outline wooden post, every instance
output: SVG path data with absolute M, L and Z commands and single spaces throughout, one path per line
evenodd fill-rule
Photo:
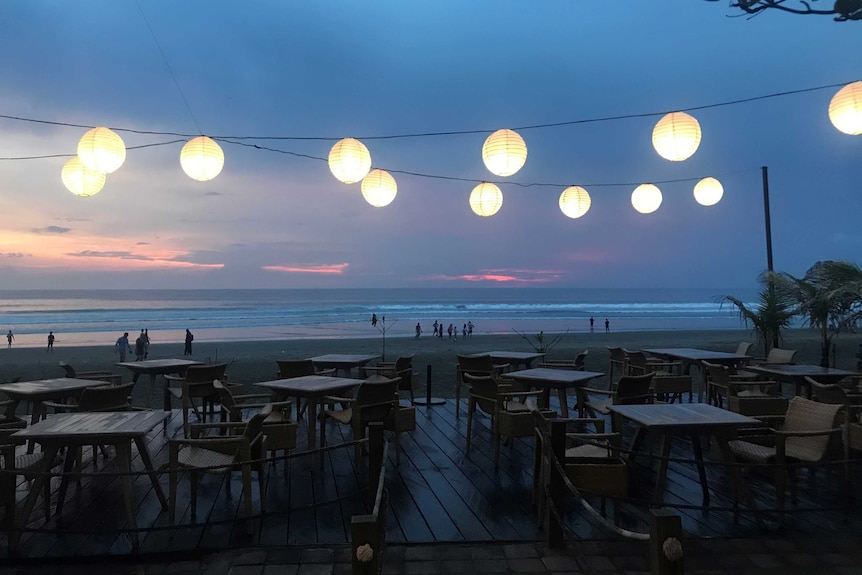
M 380 477 L 381 467 L 383 463 L 383 450 L 384 439 L 382 422 L 374 422 L 369 424 L 368 434 L 369 438 L 368 479 L 368 496 L 370 504 L 373 506 Z
M 650 527 L 650 545 L 651 575 L 684 575 L 683 560 L 681 555 L 673 561 L 667 557 L 665 550 L 665 542 L 671 537 L 682 543 L 682 531 L 681 518 L 670 510 L 660 509 L 655 509 L 651 512 Z
M 548 479 L 548 497 L 546 503 L 548 509 L 545 514 L 545 523 L 546 543 L 549 548 L 565 546 L 565 539 L 563 523 L 557 518 L 562 516 L 565 511 L 565 503 L 566 487 L 557 467 L 551 459 L 548 463 L 549 468 Z M 565 421 L 550 421 L 550 451 L 549 456 L 553 457 L 562 462 L 565 457 L 566 425 Z

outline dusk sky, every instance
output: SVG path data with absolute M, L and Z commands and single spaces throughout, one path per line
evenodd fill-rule
M 751 287 L 766 264 L 760 166 L 769 166 L 775 269 L 800 275 L 818 259 L 862 261 L 862 136 L 844 135 L 831 125 L 826 112 L 835 88 L 692 112 L 703 128 L 700 149 L 686 162 L 667 162 L 654 151 L 650 138 L 658 116 L 519 131 L 530 151 L 524 168 L 508 179 L 492 175 L 482 163 L 481 148 L 486 136 L 496 129 L 632 114 L 658 113 L 786 91 L 862 80 L 862 23 L 769 12 L 747 20 L 723 2 L 665 0 L 417 1 L 391 0 L 113 1 L 5 0 L 0 9 L 0 114 L 88 126 L 219 136 L 362 137 L 411 133 L 481 130 L 476 134 L 402 139 L 363 139 L 377 168 L 500 183 L 504 198 L 501 210 L 489 219 L 474 215 L 467 200 L 475 183 L 393 173 L 399 192 L 390 206 L 376 209 L 363 200 L 359 184 L 345 185 L 334 179 L 325 162 L 221 142 L 226 161 L 221 175 L 209 182 L 192 181 L 179 166 L 180 143 L 134 150 L 97 196 L 81 199 L 67 191 L 59 176 L 66 157 L 9 161 L 24 156 L 73 155 L 85 129 L 0 119 L 0 288 L 218 288 L 508 286 L 565 287 Z M 726 192 L 714 207 L 699 206 L 691 195 L 695 181 L 659 184 L 665 199 L 657 212 L 641 216 L 629 200 L 636 184 L 708 176 L 719 178 Z M 566 218 L 557 205 L 561 191 L 572 184 L 585 186 L 592 198 L 592 209 L 581 219 Z M 335 140 L 246 140 L 266 147 L 325 158 Z M 119 132 L 128 147 L 171 141 L 177 137 Z M 505 182 L 558 184 L 520 187 Z

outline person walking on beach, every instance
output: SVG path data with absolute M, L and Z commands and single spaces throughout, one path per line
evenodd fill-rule
M 472 338 L 473 328 L 474 326 L 470 320 L 468 320 L 467 325 L 467 333 L 468 337 Z
M 462 338 L 465 339 L 467 338 L 467 324 L 464 324 L 462 330 Z
M 192 342 L 194 338 L 193 334 L 191 333 L 189 329 L 186 329 L 185 342 L 184 355 L 192 355 Z
M 438 322 L 436 319 L 435 322 L 433 324 L 433 337 L 437 337 L 438 335 Z
M 420 337 L 421 333 L 421 326 L 419 322 L 417 322 L 415 329 L 415 337 L 418 338 Z
M 447 330 L 448 336 L 451 341 L 452 338 L 453 328 L 453 324 L 450 323 Z
M 148 333 L 148 329 L 144 329 L 143 331 L 144 349 L 144 358 L 146 359 L 148 356 L 148 352 L 150 344 L 150 339 Z
M 53 347 L 55 339 L 55 336 L 53 335 L 53 331 L 50 331 L 47 340 L 47 348 L 46 353 L 52 353 L 53 351 Z
M 12 343 L 14 339 L 14 336 L 11 329 L 10 329 L 7 334 L 8 349 L 12 347 Z
M 594 317 L 591 316 L 589 320 L 590 330 L 591 333 L 594 332 Z
M 125 362 L 127 352 L 132 352 L 129 342 L 128 337 L 129 335 L 127 331 L 122 336 L 117 339 L 115 345 L 115 353 L 119 353 L 120 362 Z
M 376 327 L 377 325 L 377 318 L 376 313 L 374 313 L 372 314 L 371 323 L 372 327 Z
M 135 361 L 143 361 L 144 357 L 145 350 L 143 334 L 143 329 L 140 335 L 136 338 L 135 345 L 135 353 L 136 357 Z
M 609 321 L 606 317 L 605 323 L 605 327 L 606 333 L 610 331 L 609 328 Z

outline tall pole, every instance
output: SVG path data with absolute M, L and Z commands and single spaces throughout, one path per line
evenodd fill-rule
M 765 223 L 766 244 L 767 268 L 769 272 L 774 272 L 773 264 L 770 211 L 769 196 L 768 167 L 766 166 L 761 167 L 762 175 L 762 181 Z

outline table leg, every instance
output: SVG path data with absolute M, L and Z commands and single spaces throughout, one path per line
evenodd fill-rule
M 549 409 L 550 405 L 550 387 L 542 387 L 541 404 L 540 408 L 545 409 Z
M 560 405 L 560 413 L 563 418 L 567 418 L 569 417 L 567 401 L 567 393 L 565 388 L 562 387 L 558 388 L 558 393 Z
M 24 527 L 26 527 L 39 495 L 43 493 L 44 489 L 45 481 L 50 481 L 50 476 L 47 475 L 51 468 L 51 463 L 56 459 L 59 449 L 56 445 L 43 445 L 43 459 L 37 470 L 38 472 L 34 479 L 22 510 L 20 514 L 16 515 L 16 528 L 9 536 L 8 543 L 10 551 L 14 551 L 20 542 Z
M 728 437 L 724 434 L 715 432 L 714 436 L 718 444 L 721 455 L 726 467 L 727 473 L 731 480 L 731 484 L 733 492 L 734 508 L 741 494 L 746 503 L 755 512 L 755 519 L 758 525 L 762 525 L 762 519 L 753 497 L 745 482 L 739 469 L 735 464 L 735 460 L 728 444 Z
M 133 548 L 135 549 L 139 548 L 140 543 L 137 529 L 134 504 L 133 500 L 132 477 L 128 474 L 131 470 L 131 449 L 129 440 L 120 441 L 115 444 L 119 472 L 122 474 L 120 478 L 122 486 L 124 502 Z
M 143 437 L 135 437 L 134 441 L 149 476 L 155 492 L 162 505 L 163 512 L 168 510 L 168 503 L 154 468 L 150 453 Z
M 80 445 L 71 445 L 67 447 L 63 469 L 63 474 L 58 492 L 56 511 L 58 517 L 62 512 L 66 494 L 68 488 L 69 476 L 82 448 Z
M 665 432 L 662 439 L 662 450 L 660 466 L 657 473 L 654 500 L 656 504 L 661 505 L 663 502 L 663 496 L 672 442 L 672 434 Z
M 40 421 L 41 415 L 44 409 L 44 407 L 41 400 L 33 400 L 31 403 L 31 417 L 30 426 L 34 425 Z M 27 448 L 27 454 L 32 454 L 34 451 L 35 441 L 29 440 Z
M 702 490 L 702 503 L 704 507 L 708 507 L 710 499 L 704 463 L 703 454 L 700 438 L 697 434 L 692 434 L 690 438 L 693 446 L 695 458 Z
M 310 394 L 306 399 L 306 412 L 308 436 L 308 449 L 310 450 L 315 449 L 316 443 L 316 421 L 318 414 L 318 401 L 316 397 Z

